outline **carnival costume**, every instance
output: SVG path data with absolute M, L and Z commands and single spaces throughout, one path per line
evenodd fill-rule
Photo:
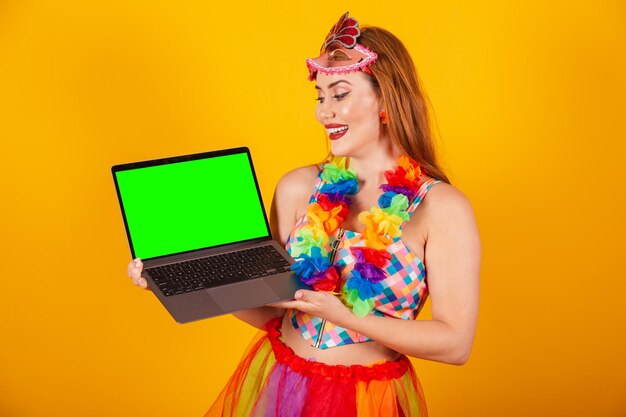
M 349 216 L 350 196 L 358 192 L 357 173 L 347 167 L 346 158 L 337 158 L 326 164 L 317 177 L 307 211 L 297 222 L 285 246 L 295 261 L 292 269 L 300 279 L 319 291 L 329 291 L 338 296 L 356 315 L 361 317 L 371 314 L 409 320 L 416 318 L 428 296 L 425 265 L 401 240 L 402 228 L 433 185 L 439 181 L 428 177 L 416 162 L 403 154 L 394 170 L 385 172 L 387 183 L 382 185 L 378 206 L 359 214 L 358 220 L 366 226 L 362 233 L 343 229 L 340 223 Z M 270 320 L 251 344 L 234 374 L 206 416 L 296 417 L 300 416 L 323 417 L 426 416 L 427 412 L 421 387 L 409 359 L 402 354 L 396 361 L 382 361 L 368 365 L 329 365 L 299 357 L 281 341 L 281 318 Z M 361 70 L 371 75 L 369 68 L 377 59 L 377 54 L 356 41 L 360 33 L 357 21 L 346 14 L 332 28 L 323 45 L 320 57 L 306 60 L 310 79 L 314 79 L 318 72 L 333 74 Z M 290 310 L 286 313 L 291 324 L 309 344 L 321 349 L 372 341 L 368 338 L 298 310 Z

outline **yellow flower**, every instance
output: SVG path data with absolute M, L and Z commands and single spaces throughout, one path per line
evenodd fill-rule
M 345 157 L 343 157 L 333 156 L 330 162 L 336 165 L 339 169 L 343 170 L 346 169 L 347 158 Z
M 359 216 L 359 221 L 366 224 L 371 223 L 376 233 L 387 235 L 393 238 L 401 236 L 401 232 L 400 227 L 404 220 L 399 216 L 395 214 L 391 214 L 378 207 L 374 207 L 368 212 L 362 212 Z

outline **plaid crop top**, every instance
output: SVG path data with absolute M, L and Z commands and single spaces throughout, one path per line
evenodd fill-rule
M 416 319 L 428 296 L 425 265 L 404 243 L 399 236 L 387 249 L 392 257 L 385 269 L 388 276 L 381 282 L 385 291 L 376 299 L 372 314 L 408 320 Z M 300 331 L 301 336 L 313 346 L 323 349 L 355 343 L 367 342 L 372 340 L 353 331 L 335 325 L 325 320 L 291 308 L 287 313 L 294 328 Z M 336 262 L 341 268 L 341 279 L 344 284 L 356 261 L 350 250 L 350 246 L 363 246 L 360 233 L 344 229 L 339 229 L 336 236 L 330 238 L 326 248 L 330 254 L 332 242 L 341 239 L 336 256 Z M 407 210 L 410 217 L 432 186 L 440 180 L 429 178 L 422 183 L 417 195 Z M 286 243 L 286 249 L 290 254 L 295 232 L 309 223 L 305 213 L 297 222 Z M 313 202 L 318 195 L 323 182 L 318 174 L 316 181 L 314 191 L 309 203 Z

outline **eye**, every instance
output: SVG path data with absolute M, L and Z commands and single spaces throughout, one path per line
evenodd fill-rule
M 332 97 L 336 99 L 338 100 L 336 101 L 340 101 L 341 100 L 349 94 L 349 92 L 344 92 L 346 93 L 337 94 Z
M 339 101 L 346 97 L 350 92 L 346 92 L 344 93 L 337 94 L 331 97 L 335 98 L 338 102 Z M 320 103 L 323 103 L 324 101 L 324 97 L 320 96 L 314 99 Z

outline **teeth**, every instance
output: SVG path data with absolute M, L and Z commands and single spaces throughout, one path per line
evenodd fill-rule
M 348 129 L 348 126 L 341 126 L 343 127 L 335 128 L 329 128 L 328 131 L 331 134 L 338 133 L 344 131 Z

